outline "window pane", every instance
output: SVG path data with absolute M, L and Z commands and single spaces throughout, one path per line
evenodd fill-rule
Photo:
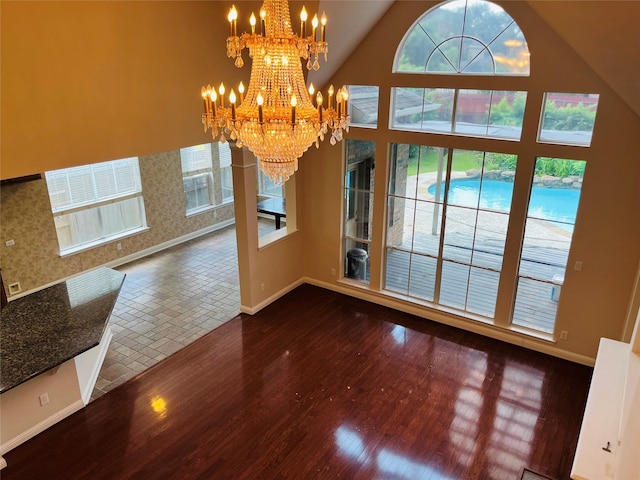
M 476 237 L 474 241 L 472 264 L 497 270 L 501 270 L 502 263 L 505 246 L 509 217 L 508 213 L 502 213 L 479 210 L 477 218 L 478 222 L 476 229 Z
M 411 200 L 397 197 L 389 197 L 389 221 L 387 231 L 387 246 L 401 247 L 408 249 L 412 249 L 415 217 L 415 200 Z
M 442 205 L 432 202 L 416 201 L 415 224 L 412 249 L 416 252 L 425 253 L 430 255 L 437 256 L 439 251 L 440 236 L 443 210 Z
M 212 161 L 211 144 L 201 144 L 180 149 L 181 163 L 183 173 L 191 173 L 203 170 L 210 170 L 212 167 Z
M 96 195 L 93 186 L 92 172 L 90 167 L 78 167 L 75 169 L 69 169 L 67 173 L 67 178 L 71 201 L 70 206 L 82 206 L 96 201 Z
M 555 326 L 555 320 L 558 303 L 555 297 L 554 290 L 560 287 L 544 282 L 521 277 L 518 281 L 516 298 L 513 317 L 514 323 L 520 326 L 547 333 L 553 333 Z
M 435 281 L 436 277 L 437 259 L 423 255 L 411 254 L 411 265 L 409 271 L 409 295 L 413 297 L 419 298 L 430 301 L 434 300 Z
M 361 242 L 353 239 L 346 238 L 344 246 L 346 254 L 345 261 L 345 267 L 344 276 L 365 283 L 369 283 L 369 262 L 368 258 L 369 252 L 369 244 L 365 242 Z
M 433 89 L 392 87 L 392 117 L 391 128 L 413 131 L 452 132 L 453 104 L 455 89 Z
M 379 86 L 355 86 L 353 85 L 348 87 L 349 95 L 348 107 L 351 118 L 351 126 L 360 126 L 377 127 Z
M 477 268 L 472 267 L 470 271 L 468 296 L 466 310 L 487 317 L 493 317 L 495 312 L 495 306 L 497 298 L 498 287 L 500 274 L 498 272 L 485 269 Z
M 61 253 L 68 249 L 108 239 L 135 229 L 146 227 L 146 222 L 142 197 L 135 197 L 67 214 L 63 214 L 55 217 L 55 224 Z
M 115 180 L 116 189 L 119 194 L 125 194 L 141 191 L 139 164 L 136 159 L 125 159 L 113 162 L 113 172 Z
M 458 94 L 458 101 L 456 110 L 455 133 L 473 136 L 510 139 L 520 139 L 526 99 L 526 92 L 497 91 L 485 90 L 460 90 Z
M 233 199 L 233 182 L 231 166 L 232 161 L 231 152 L 228 142 L 223 143 L 217 143 L 219 154 L 220 176 L 221 180 L 222 196 L 223 202 L 232 201 Z
M 502 8 L 494 3 L 481 0 L 453 0 L 439 5 L 425 13 L 413 27 L 407 32 L 396 53 L 394 61 L 394 72 L 409 72 L 459 74 L 529 75 L 529 54 L 527 44 L 520 28 Z
M 345 276 L 364 282 L 369 282 L 368 269 L 366 274 L 361 273 L 362 269 L 354 270 L 359 265 L 368 262 L 369 243 L 371 239 L 373 216 L 373 199 L 375 152 L 376 146 L 374 142 L 354 140 L 347 140 L 345 161 L 344 194 L 343 233 L 345 244 Z
M 389 194 L 399 197 L 416 198 L 416 191 L 417 185 L 415 179 L 411 182 L 408 178 L 415 175 L 417 168 L 419 151 L 419 147 L 405 144 L 394 144 L 393 147 L 390 171 Z M 413 173 L 408 173 L 411 168 Z
M 386 266 L 385 289 L 403 294 L 407 294 L 409 289 L 409 277 L 411 254 L 405 251 L 388 248 L 386 250 Z
M 45 174 L 51 205 L 53 211 L 71 205 L 71 195 L 69 187 L 68 189 L 67 177 L 66 173 L 46 172 Z
M 465 310 L 466 304 L 466 299 L 469 280 L 470 267 L 467 265 L 444 261 L 442 268 L 442 277 L 440 289 L 440 296 L 439 300 L 441 304 L 453 307 L 461 310 Z
M 590 146 L 599 98 L 599 94 L 546 93 L 542 115 L 542 120 L 538 137 L 539 142 L 573 145 Z
M 137 157 L 124 159 L 53 171 L 45 173 L 61 254 L 73 248 L 88 245 L 103 243 L 118 235 L 147 226 L 141 192 L 140 172 Z M 126 196 L 130 198 L 113 201 Z
M 390 178 L 388 206 L 387 247 L 386 267 L 388 288 L 408 295 L 476 314 L 490 317 L 494 315 L 510 210 L 517 156 L 489 152 L 458 150 L 452 152 L 440 147 L 393 145 Z M 397 196 L 398 191 L 416 192 L 416 199 Z M 407 270 L 403 277 L 399 271 L 400 266 L 406 266 Z M 396 253 L 405 250 L 407 255 Z
M 373 219 L 372 200 L 370 193 L 348 189 L 345 190 L 345 214 L 344 235 L 348 237 L 357 238 L 367 240 L 371 240 L 371 227 Z
M 271 179 L 258 168 L 258 195 L 263 196 L 275 196 L 282 197 L 283 195 L 284 189 L 283 185 L 277 185 L 272 182 Z
M 188 212 L 212 205 L 211 196 L 211 174 L 205 174 L 184 178 L 183 182 L 185 194 L 185 199 L 186 211 Z
M 540 158 L 536 160 L 534 181 L 531 191 L 519 267 L 519 279 L 513 318 L 513 324 L 549 333 L 554 331 L 556 311 L 564 279 L 574 226 L 578 209 L 582 179 L 586 162 L 563 159 Z
M 117 192 L 117 187 L 114 174 L 113 165 L 98 165 L 92 168 L 96 186 L 96 198 L 102 200 L 115 196 Z
M 123 196 L 141 192 L 141 186 L 138 159 L 136 157 L 77 167 L 73 167 L 44 173 L 46 179 L 53 211 L 56 212 L 67 209 L 80 207 Z

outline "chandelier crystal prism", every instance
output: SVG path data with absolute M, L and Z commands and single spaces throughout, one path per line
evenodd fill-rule
M 300 16 L 300 34 L 294 34 L 287 0 L 265 0 L 260 11 L 259 27 L 255 14 L 251 14 L 250 23 L 251 33 L 237 34 L 237 11 L 233 5 L 227 17 L 230 25 L 230 35 L 226 40 L 227 56 L 234 59 L 235 66 L 241 68 L 244 64 L 242 52 L 246 48 L 252 61 L 251 75 L 246 95 L 243 83 L 238 86 L 238 95 L 232 88 L 225 102 L 225 87 L 222 83 L 217 90 L 209 85 L 202 88 L 201 93 L 204 103 L 203 123 L 205 132 L 210 128 L 213 140 L 234 141 L 238 147 L 246 146 L 259 160 L 260 169 L 276 184 L 282 184 L 297 170 L 299 157 L 313 144 L 319 147 L 319 143 L 330 131 L 332 145 L 343 139 L 343 131 L 348 132 L 350 119 L 347 110 L 348 91 L 344 86 L 335 91 L 332 85 L 328 88 L 326 108 L 322 92 L 315 92 L 312 83 L 307 89 L 303 72 L 302 61 L 306 61 L 307 70 L 318 70 L 321 55 L 327 62 L 328 46 L 326 40 L 326 15 L 313 17 L 310 30 L 307 25 L 307 13 L 304 6 Z

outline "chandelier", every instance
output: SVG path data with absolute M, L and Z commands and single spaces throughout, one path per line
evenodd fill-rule
M 282 184 L 297 170 L 299 157 L 315 142 L 316 148 L 330 131 L 332 145 L 343 139 L 343 130 L 348 132 L 349 118 L 347 111 L 348 92 L 345 86 L 336 90 L 329 86 L 326 108 L 322 93 L 314 90 L 313 83 L 307 89 L 301 61 L 305 59 L 307 70 L 318 70 L 320 55 L 327 61 L 328 44 L 325 40 L 326 15 L 314 16 L 308 29 L 306 8 L 302 9 L 300 16 L 300 35 L 293 33 L 289 9 L 288 0 L 265 0 L 259 14 L 260 23 L 258 28 L 256 16 L 252 13 L 250 19 L 251 33 L 237 34 L 237 11 L 233 5 L 227 17 L 230 25 L 230 34 L 226 42 L 228 57 L 235 59 L 235 66 L 241 68 L 244 64 L 242 53 L 246 47 L 252 62 L 250 81 L 246 91 L 243 83 L 239 83 L 237 95 L 233 88 L 225 101 L 225 87 L 222 83 L 217 90 L 209 85 L 200 91 L 205 105 L 202 120 L 205 132 L 210 129 L 214 140 L 235 141 L 238 147 L 247 146 L 259 160 L 260 169 L 276 184 Z

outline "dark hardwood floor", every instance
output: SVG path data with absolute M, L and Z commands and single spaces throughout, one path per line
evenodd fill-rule
M 568 479 L 584 407 L 592 369 L 304 284 L 254 316 L 240 315 L 31 440 L 4 455 L 9 465 L 1 473 L 2 479 L 326 479 L 517 479 L 523 466 L 558 479 Z

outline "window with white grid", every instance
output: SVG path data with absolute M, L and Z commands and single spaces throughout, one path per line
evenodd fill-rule
M 187 215 L 197 214 L 208 210 L 216 206 L 233 201 L 233 188 L 231 166 L 231 153 L 228 143 L 212 143 L 192 146 L 180 149 L 181 160 L 185 198 L 185 207 Z
M 213 194 L 213 180 L 211 144 L 203 144 L 180 149 L 186 212 L 188 214 L 194 213 L 211 206 L 215 204 L 215 200 Z
M 117 160 L 45 172 L 45 176 L 61 254 L 68 254 L 108 242 L 121 237 L 147 229 L 138 159 L 138 157 Z

